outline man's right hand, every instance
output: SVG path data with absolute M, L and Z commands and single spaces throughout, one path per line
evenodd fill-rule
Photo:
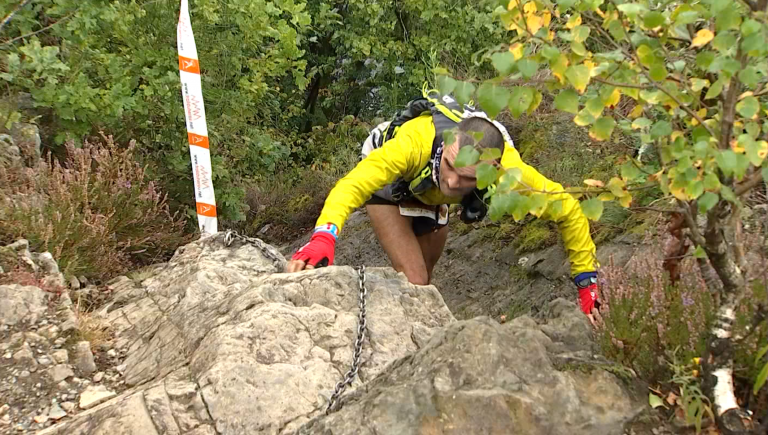
M 322 226 L 317 227 L 309 242 L 299 249 L 293 256 L 287 267 L 287 272 L 297 272 L 305 269 L 309 270 L 318 267 L 333 265 L 336 238 L 338 233 L 337 227 L 332 224 Z

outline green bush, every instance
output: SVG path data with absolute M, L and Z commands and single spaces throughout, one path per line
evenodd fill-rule
M 349 1 L 342 10 L 334 1 L 318 0 L 262 3 L 236 0 L 199 0 L 190 3 L 191 23 L 197 43 L 210 141 L 218 211 L 222 219 L 236 221 L 245 218 L 244 181 L 274 173 L 291 155 L 299 163 L 314 160 L 312 146 L 303 137 L 317 124 L 338 123 L 347 115 L 368 117 L 378 114 L 388 117 L 419 92 L 424 81 L 432 79 L 432 67 L 441 61 L 460 73 L 490 67 L 472 62 L 472 55 L 488 41 L 500 41 L 505 32 L 493 24 L 492 2 L 452 2 L 442 0 L 372 3 L 359 0 Z M 137 155 L 152 164 L 152 177 L 160 182 L 173 209 L 184 209 L 194 221 L 194 198 L 179 80 L 175 35 L 178 18 L 178 2 L 106 2 L 99 0 L 40 0 L 26 4 L 4 25 L 0 39 L 0 78 L 4 94 L 30 93 L 42 128 L 44 145 L 62 158 L 66 153 L 61 145 L 69 138 L 77 143 L 104 130 L 120 141 L 132 138 L 138 142 Z M 14 10 L 18 0 L 0 0 L 0 10 Z
M 279 165 L 276 173 L 258 177 L 247 183 L 245 201 L 249 210 L 245 222 L 224 221 L 222 225 L 275 242 L 286 242 L 302 236 L 313 227 L 322 209 L 326 196 L 339 178 L 343 177 L 359 161 L 362 143 L 369 133 L 370 126 L 351 117 L 347 117 L 337 124 L 332 123 L 325 128 L 317 127 L 310 133 L 301 135 L 292 148 L 291 158 L 286 162 Z M 269 230 L 258 234 L 266 225 L 270 225 Z
M 191 239 L 183 233 L 184 223 L 180 216 L 170 213 L 166 197 L 147 175 L 145 168 L 138 165 L 134 160 L 135 142 L 124 148 L 118 147 L 110 137 L 104 137 L 104 144 L 86 142 L 82 148 L 75 148 L 71 142 L 67 144 L 67 159 L 62 162 L 41 160 L 34 168 L 0 166 L 0 240 L 7 243 L 19 238 L 28 238 L 32 249 L 39 252 L 50 251 L 65 274 L 104 278 L 119 274 L 139 265 L 163 259 L 179 246 Z
M 602 301 L 601 312 L 605 325 L 602 338 L 603 348 L 607 356 L 632 368 L 645 379 L 662 380 L 667 373 L 667 368 L 662 359 L 676 348 L 680 348 L 682 357 L 689 359 L 703 354 L 707 332 L 715 313 L 713 296 L 708 290 L 701 276 L 695 260 L 691 257 L 681 260 L 681 281 L 672 286 L 664 266 L 664 251 L 657 246 L 663 246 L 663 240 L 655 240 L 653 248 L 649 247 L 641 254 L 634 256 L 625 267 L 605 266 L 600 272 Z
M 719 302 L 716 294 L 707 288 L 693 255 L 680 260 L 680 280 L 673 285 L 664 266 L 664 247 L 672 237 L 666 235 L 650 237 L 645 249 L 633 257 L 624 268 L 611 264 L 603 265 L 600 271 L 601 313 L 604 323 L 601 333 L 601 345 L 606 356 L 633 369 L 648 383 L 663 382 L 671 376 L 670 367 L 664 360 L 674 353 L 684 364 L 704 355 L 707 336 L 715 318 Z M 754 315 L 768 295 L 762 279 L 756 276 L 737 311 L 734 335 L 743 337 L 734 347 L 734 373 L 738 390 L 748 394 L 762 366 L 755 364 L 755 355 L 768 338 L 768 322 L 754 326 Z

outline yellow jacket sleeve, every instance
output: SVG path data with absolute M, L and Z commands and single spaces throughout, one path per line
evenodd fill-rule
M 315 225 L 335 224 L 341 230 L 346 220 L 353 211 L 364 204 L 376 191 L 393 182 L 400 176 L 410 180 L 429 161 L 435 129 L 430 116 L 422 116 L 403 125 L 394 138 L 388 141 L 380 148 L 374 150 L 343 178 L 338 181 L 327 197 L 322 212 Z
M 540 217 L 557 223 L 570 260 L 572 278 L 583 272 L 595 271 L 597 266 L 595 254 L 596 250 L 590 234 L 589 224 L 581 209 L 579 202 L 569 194 L 565 193 L 549 195 L 549 201 L 559 201 L 563 206 L 549 207 Z M 564 190 L 561 184 L 549 180 L 532 167 L 523 162 L 517 150 L 507 145 L 501 161 L 503 168 L 519 168 L 522 172 L 521 182 L 514 188 L 520 193 L 527 195 L 534 193 L 526 189 L 533 189 L 537 191 L 560 192 Z

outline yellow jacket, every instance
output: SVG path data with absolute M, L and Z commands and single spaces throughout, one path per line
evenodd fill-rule
M 374 192 L 402 177 L 407 180 L 414 179 L 430 160 L 435 130 L 431 115 L 423 115 L 402 125 L 394 138 L 384 143 L 382 147 L 374 150 L 343 178 L 338 181 L 327 197 L 317 225 L 334 224 L 341 230 L 349 215 L 368 200 Z M 578 203 L 570 194 L 550 195 L 551 200 L 561 200 L 563 206 L 555 216 L 549 207 L 540 217 L 557 223 L 566 249 L 570 259 L 572 276 L 596 270 L 595 247 L 590 235 L 589 224 Z M 539 191 L 558 192 L 564 190 L 561 185 L 549 180 L 532 167 L 523 162 L 517 150 L 507 145 L 502 156 L 501 165 L 505 168 L 519 168 L 522 172 L 522 177 L 516 188 L 522 194 L 531 194 L 523 190 L 528 186 Z M 446 197 L 435 187 L 416 197 L 425 204 L 434 205 L 460 203 L 461 197 Z

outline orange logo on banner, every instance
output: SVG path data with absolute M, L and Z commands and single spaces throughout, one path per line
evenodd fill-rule
M 208 204 L 197 202 L 196 207 L 197 214 L 208 217 L 216 217 L 216 206 Z
M 187 58 L 179 55 L 179 69 L 183 71 L 191 73 L 200 74 L 199 62 L 195 59 Z
M 208 149 L 209 147 L 209 142 L 207 137 L 199 135 L 192 133 L 188 133 L 188 140 L 190 145 L 193 145 Z

